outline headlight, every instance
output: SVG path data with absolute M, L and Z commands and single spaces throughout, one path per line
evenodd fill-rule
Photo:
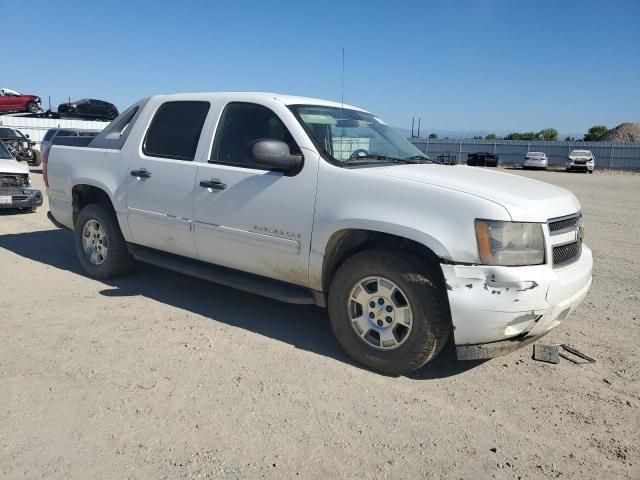
M 513 266 L 536 265 L 544 263 L 545 257 L 544 238 L 542 225 L 538 223 L 520 223 L 516 222 L 484 220 L 476 219 L 475 227 L 481 263 L 487 265 Z

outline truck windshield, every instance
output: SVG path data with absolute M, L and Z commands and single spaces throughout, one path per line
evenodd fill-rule
M 0 159 L 13 159 L 13 158 L 7 149 L 1 141 L 0 142 Z
M 9 139 L 13 138 L 17 139 L 22 138 L 18 133 L 18 132 L 12 129 L 8 128 L 0 128 L 0 138 Z
M 344 166 L 351 166 L 376 163 L 419 163 L 430 162 L 427 156 L 380 119 L 368 113 L 336 107 L 304 105 L 295 105 L 290 107 L 302 123 L 315 142 L 334 163 Z

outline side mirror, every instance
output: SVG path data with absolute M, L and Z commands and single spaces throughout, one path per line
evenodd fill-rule
M 26 139 L 27 138 L 30 138 L 30 135 L 29 134 L 25 134 Z
M 301 170 L 303 163 L 303 159 L 302 155 L 294 155 L 290 153 L 289 146 L 284 142 L 272 139 L 259 139 L 249 143 L 247 154 L 249 160 L 256 165 L 270 170 L 282 172 L 287 176 L 292 176 L 296 174 Z

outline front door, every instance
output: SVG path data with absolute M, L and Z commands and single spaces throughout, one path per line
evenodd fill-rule
M 172 253 L 197 258 L 192 231 L 194 185 L 198 166 L 194 162 L 203 125 L 210 106 L 209 102 L 195 101 L 169 101 L 160 105 L 151 121 L 142 145 L 131 154 L 127 179 L 127 217 L 134 243 Z
M 15 111 L 18 107 L 18 103 L 17 97 L 12 94 L 6 94 L 0 97 L 0 111 Z
M 196 246 L 201 260 L 300 285 L 308 285 L 308 266 L 314 209 L 317 162 L 317 153 L 305 150 L 305 165 L 297 175 L 288 177 L 281 173 L 265 170 L 250 164 L 246 156 L 247 146 L 254 140 L 268 138 L 280 140 L 289 144 L 292 153 L 302 153 L 282 120 L 270 108 L 252 103 L 233 102 L 226 106 L 219 121 L 208 163 L 201 163 L 197 170 L 194 203 L 194 222 Z

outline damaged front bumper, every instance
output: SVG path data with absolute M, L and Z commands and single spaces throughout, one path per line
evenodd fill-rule
M 491 358 L 511 352 L 536 340 L 560 324 L 583 300 L 591 286 L 592 257 L 591 250 L 584 244 L 580 258 L 571 264 L 557 268 L 546 265 L 519 267 L 472 266 L 443 264 L 442 268 L 446 283 L 454 331 L 454 338 L 459 359 L 476 359 Z
M 43 202 L 43 196 L 40 190 L 29 187 L 0 187 L 0 208 L 12 209 L 23 208 L 35 208 L 41 206 Z

